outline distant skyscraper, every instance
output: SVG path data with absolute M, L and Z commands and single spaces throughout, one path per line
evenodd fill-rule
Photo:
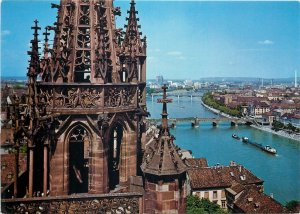
M 156 77 L 157 84 L 162 85 L 164 81 L 163 76 L 161 75 L 157 76 Z
M 295 83 L 294 81 L 294 87 L 296 88 L 298 86 L 297 83 L 297 70 L 295 70 L 295 81 L 294 79 Z

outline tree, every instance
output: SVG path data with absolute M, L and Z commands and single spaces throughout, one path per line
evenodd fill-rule
M 296 212 L 297 210 L 296 209 L 298 205 L 299 203 L 300 205 L 300 202 L 299 202 L 295 200 L 292 200 L 286 203 L 286 207 L 289 211 Z
M 203 198 L 201 199 L 197 196 L 192 196 L 192 195 L 187 197 L 187 213 L 190 214 L 208 214 L 212 213 L 223 214 L 227 213 L 227 212 L 220 208 L 220 206 L 212 202 L 211 202 L 207 199 Z

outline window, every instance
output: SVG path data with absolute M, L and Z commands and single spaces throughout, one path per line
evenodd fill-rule
M 204 198 L 209 199 L 209 192 L 205 192 L 204 194 Z
M 222 190 L 221 195 L 222 198 L 225 198 L 226 197 L 225 192 L 226 191 Z
M 217 191 L 213 191 L 213 199 L 216 199 L 218 194 L 217 195 Z
M 221 206 L 222 208 L 226 208 L 226 201 L 224 200 L 221 201 Z

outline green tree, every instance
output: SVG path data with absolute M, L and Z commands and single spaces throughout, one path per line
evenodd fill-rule
M 198 196 L 188 196 L 187 199 L 187 213 L 190 214 L 194 214 L 198 213 L 203 214 L 209 214 L 214 213 L 221 214 L 225 214 L 228 213 L 224 210 L 220 208 L 220 206 L 212 202 L 211 202 L 207 199 L 202 198 L 201 200 Z
M 289 211 L 296 212 L 297 210 L 296 209 L 298 205 L 299 203 L 300 205 L 300 202 L 299 202 L 295 200 L 292 200 L 286 203 L 286 207 Z

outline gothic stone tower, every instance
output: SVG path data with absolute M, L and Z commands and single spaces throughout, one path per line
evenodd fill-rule
M 146 70 L 146 37 L 141 39 L 134 1 L 131 2 L 126 30 L 117 29 L 115 23 L 115 16 L 120 14 L 120 8 L 114 8 L 112 0 L 61 0 L 60 5 L 52 4 L 52 7 L 58 9 L 57 21 L 53 25 L 45 28 L 45 37 L 44 54 L 40 58 L 38 54 L 38 45 L 37 32 L 40 28 L 36 25 L 34 42 L 30 54 L 33 59 L 28 72 L 30 92 L 29 98 L 33 111 L 30 135 L 33 141 L 29 144 L 29 177 L 28 193 L 31 197 L 34 192 L 43 192 L 50 191 L 50 195 L 66 195 L 76 193 L 107 193 L 111 191 L 126 191 L 130 176 L 136 176 L 141 163 L 141 140 L 144 133 L 145 102 Z M 49 31 L 55 31 L 53 47 L 49 46 Z M 41 80 L 37 81 L 39 75 Z
M 163 98 L 157 101 L 163 103 L 162 120 L 159 135 L 151 144 L 147 146 L 144 156 L 144 160 L 141 167 L 144 174 L 144 184 L 145 192 L 144 213 L 171 213 L 176 214 L 181 213 L 185 213 L 186 191 L 186 173 L 187 167 L 181 159 L 178 153 L 179 148 L 175 146 L 173 142 L 175 138 L 169 133 L 168 122 L 167 103 L 172 101 L 167 99 L 166 92 L 167 87 L 163 86 L 164 93 Z

